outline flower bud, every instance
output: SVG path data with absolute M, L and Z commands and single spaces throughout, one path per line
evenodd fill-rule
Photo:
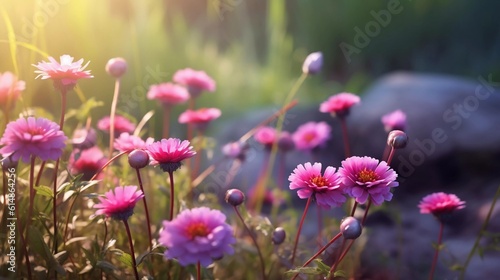
M 356 219 L 352 217 L 347 217 L 342 220 L 342 221 L 340 225 L 340 230 L 342 234 L 345 239 L 355 239 L 359 237 L 361 235 L 362 231 L 362 227 L 359 221 Z
M 310 75 L 316 74 L 320 72 L 323 64 L 323 56 L 322 52 L 315 52 L 308 55 L 303 64 L 302 69 L 303 73 L 308 74 L 312 74 Z
M 105 68 L 106 72 L 111 76 L 115 78 L 119 78 L 123 76 L 126 73 L 127 69 L 127 64 L 126 60 L 120 57 L 116 58 L 113 58 L 108 61 Z
M 10 156 L 5 158 L 4 158 L 0 161 L 2 166 L 3 170 L 7 170 L 11 168 L 16 168 L 18 164 L 18 162 L 17 161 L 13 161 Z
M 226 192 L 226 194 L 225 199 L 227 203 L 233 206 L 237 206 L 243 203 L 245 199 L 245 196 L 242 191 L 241 191 L 237 189 L 231 189 Z
M 96 129 L 90 128 L 91 129 L 81 128 L 83 129 L 78 129 L 74 131 L 72 139 L 72 144 L 75 149 L 85 150 L 95 146 L 95 145 L 97 141 L 97 134 L 95 130 Z
M 139 149 L 138 149 L 131 151 L 128 157 L 128 161 L 131 167 L 138 169 L 143 168 L 149 164 L 149 156 L 147 152 L 143 150 Z
M 279 137 L 278 139 L 278 143 L 277 144 L 279 149 L 284 152 L 290 151 L 294 149 L 295 148 L 295 144 L 292 137 L 289 132 L 282 132 Z
M 405 148 L 408 142 L 408 137 L 406 133 L 402 131 L 398 130 L 394 130 L 389 133 L 387 141 L 387 144 L 395 149 L 400 149 Z
M 225 156 L 229 158 L 235 159 L 244 160 L 246 155 L 246 151 L 248 148 L 244 143 L 236 142 L 232 142 L 227 144 L 222 147 L 222 151 Z
M 286 237 L 286 233 L 284 229 L 282 227 L 278 227 L 273 231 L 272 240 L 273 244 L 278 245 L 282 244 L 284 241 Z

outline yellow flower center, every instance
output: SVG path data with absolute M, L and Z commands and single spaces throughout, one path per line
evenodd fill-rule
M 372 170 L 368 170 L 365 168 L 358 173 L 357 177 L 358 181 L 362 182 L 363 183 L 372 182 L 378 180 L 379 178 L 378 174 L 374 171 Z
M 318 188 L 328 187 L 329 185 L 327 179 L 321 176 L 316 176 L 312 178 L 311 179 L 311 183 L 315 184 Z

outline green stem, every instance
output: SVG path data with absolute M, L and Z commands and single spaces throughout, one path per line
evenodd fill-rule
M 462 280 L 464 279 L 466 270 L 471 260 L 474 255 L 476 250 L 479 246 L 480 241 L 489 223 L 489 221 L 495 208 L 495 205 L 497 201 L 500 197 L 500 187 L 498 187 L 498 188 L 495 195 L 493 199 L 489 210 L 485 220 L 483 223 L 480 231 L 476 238 L 476 239 L 472 248 L 468 255 L 468 256 L 462 268 L 461 274 L 459 279 Z

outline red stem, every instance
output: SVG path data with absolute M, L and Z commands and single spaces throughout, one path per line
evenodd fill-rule
M 307 213 L 313 196 L 310 196 L 307 201 L 302 217 L 300 221 L 298 231 L 295 239 L 293 253 L 292 251 L 292 256 L 291 261 L 292 265 L 293 265 L 295 257 L 299 239 L 303 224 Z
M 29 229 L 31 222 L 33 214 L 34 202 L 35 191 L 34 190 L 34 175 L 35 157 L 34 154 L 31 158 L 29 184 L 29 204 L 28 217 L 26 223 L 26 238 L 24 239 L 28 240 Z
M 440 220 L 440 227 L 439 231 L 438 240 L 436 247 L 435 253 L 434 255 L 430 273 L 429 276 L 429 280 L 432 280 L 434 277 L 435 268 L 437 263 L 439 253 L 440 249 L 440 246 L 442 242 L 443 231 L 444 227 L 443 223 Z
M 150 217 L 147 205 L 145 191 L 144 193 L 143 185 L 140 173 L 140 171 L 137 167 L 136 172 L 140 188 L 144 195 L 143 200 L 145 211 L 146 216 L 148 233 L 150 246 L 150 250 L 153 250 L 152 236 L 151 232 L 151 228 Z
M 264 259 L 257 241 L 248 227 L 245 222 L 236 206 L 233 206 L 234 209 L 237 215 L 243 224 L 247 232 L 251 238 L 257 250 L 259 257 L 261 265 L 262 271 L 261 269 L 262 275 L 262 279 L 265 280 L 267 279 L 265 271 L 265 264 Z
M 121 152 L 113 157 L 104 164 L 95 174 L 90 180 L 91 181 L 95 180 L 98 175 L 108 166 L 115 160 L 127 152 L 124 152 L 126 151 L 122 152 Z
M 197 272 L 197 280 L 201 280 L 201 265 L 199 261 L 198 261 L 196 266 Z
M 131 257 L 133 264 L 134 272 L 136 280 L 138 280 L 140 279 L 138 274 L 136 261 L 135 259 L 135 255 L 133 243 L 131 234 L 129 226 L 127 220 L 123 220 L 124 224 L 125 224 L 126 230 L 128 236 L 131 253 Z
M 308 265 L 322 253 L 331 245 L 342 236 L 342 233 L 340 232 L 336 235 L 325 245 L 314 255 L 307 261 L 301 266 L 304 267 Z M 296 274 L 292 279 L 292 280 L 297 278 L 296 277 L 300 274 Z

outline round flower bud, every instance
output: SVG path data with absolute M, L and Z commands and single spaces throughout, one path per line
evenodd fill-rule
M 106 72 L 111 76 L 115 78 L 119 78 L 123 76 L 126 73 L 127 69 L 127 64 L 126 60 L 120 57 L 116 58 L 113 58 L 108 61 L 105 68 Z
M 136 149 L 131 152 L 128 156 L 128 161 L 131 167 L 138 169 L 143 168 L 149 164 L 149 156 L 147 152 L 141 149 Z
M 243 203 L 245 199 L 245 196 L 242 191 L 241 191 L 237 189 L 231 189 L 226 192 L 226 194 L 225 199 L 227 203 L 233 206 L 237 206 Z
M 284 152 L 290 151 L 294 149 L 295 148 L 295 144 L 291 135 L 287 132 L 282 132 L 279 137 L 278 139 L 278 143 L 277 144 L 279 149 Z
M 284 229 L 282 227 L 278 227 L 273 231 L 272 240 L 273 244 L 278 245 L 282 244 L 284 241 L 286 237 L 286 233 Z
M 245 143 L 236 142 L 232 142 L 227 144 L 222 147 L 222 151 L 225 156 L 229 158 L 235 159 L 244 160 L 246 155 L 246 152 L 248 148 Z
M 303 73 L 308 74 L 316 74 L 320 72 L 323 64 L 323 56 L 322 52 L 315 52 L 310 54 L 309 54 L 305 60 L 302 67 Z
M 83 129 L 79 129 L 75 130 L 71 141 L 74 148 L 76 149 L 85 150 L 95 146 L 95 145 L 97 141 L 97 134 L 95 130 L 96 129 L 91 128 L 87 130 L 86 128 L 81 128 Z
M 342 220 L 342 221 L 340 225 L 340 230 L 342 234 L 345 239 L 354 239 L 358 238 L 361 234 L 362 230 L 362 226 L 358 220 L 352 217 L 347 217 Z
M 389 133 L 387 141 L 387 145 L 391 146 L 396 149 L 400 149 L 405 148 L 408 142 L 408 137 L 406 133 L 402 131 L 398 130 L 394 130 Z
M 8 170 L 8 169 L 17 167 L 18 163 L 17 161 L 13 161 L 11 157 L 10 156 L 5 158 L 4 158 L 0 161 L 2 166 L 3 170 Z

